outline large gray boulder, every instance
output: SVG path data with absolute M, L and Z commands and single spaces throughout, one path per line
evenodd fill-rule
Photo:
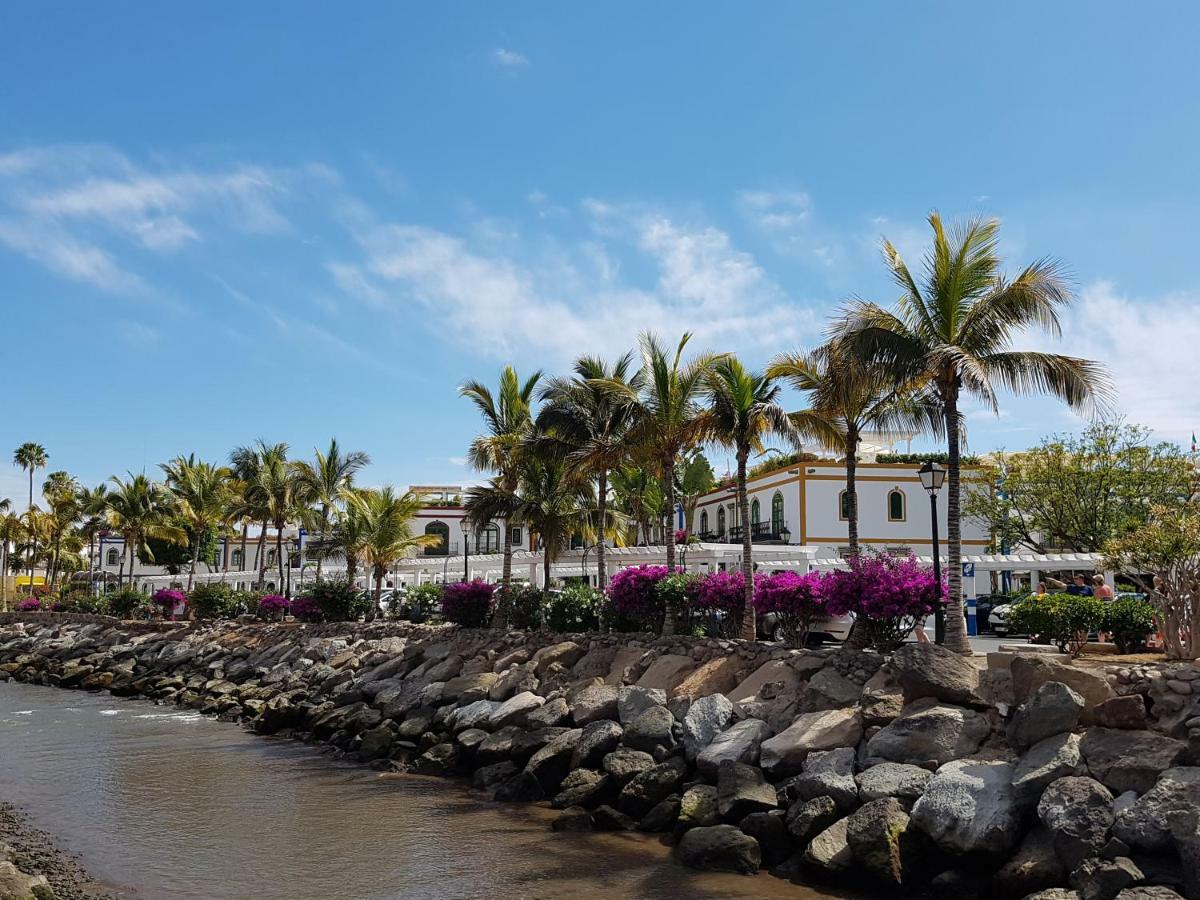
M 606 798 L 611 784 L 610 775 L 590 769 L 574 769 L 561 783 L 558 794 L 551 800 L 551 807 L 557 809 L 564 809 L 575 806 L 590 807 L 598 805 L 601 800 Z
M 618 796 L 616 804 L 618 810 L 637 819 L 644 817 L 652 808 L 672 794 L 679 792 L 687 769 L 686 763 L 682 758 L 673 757 L 636 776 L 627 783 Z
M 1163 772 L 1150 790 L 1116 813 L 1113 828 L 1114 835 L 1134 849 L 1150 852 L 1166 851 L 1172 848 L 1172 820 L 1176 815 L 1200 809 L 1200 767 L 1174 767 Z
M 1073 730 L 1077 725 L 1085 705 L 1084 698 L 1063 682 L 1047 682 L 1039 687 L 1033 695 L 1016 709 L 1008 725 L 1007 734 L 1009 743 L 1014 749 L 1021 751 L 1049 737 Z
M 991 732 L 986 718 L 978 712 L 961 707 L 938 703 L 933 700 L 919 700 L 905 708 L 902 714 L 874 735 L 867 743 L 866 758 L 871 759 L 935 766 L 973 754 Z
M 995 874 L 993 883 L 997 894 L 1003 897 L 1023 897 L 1064 883 L 1067 873 L 1055 850 L 1053 832 L 1044 825 L 1039 824 L 1027 832 L 1016 852 Z
M 582 736 L 582 729 L 573 729 L 552 739 L 531 756 L 524 770 L 534 776 L 547 796 L 553 796 L 570 770 L 574 751 Z
M 733 717 L 734 708 L 732 702 L 722 694 L 714 694 L 697 699 L 692 703 L 682 721 L 682 742 L 687 759 L 693 760 L 721 733 L 727 729 Z
M 598 769 L 607 755 L 619 746 L 624 731 L 619 724 L 610 720 L 597 720 L 585 726 L 573 752 L 571 768 Z
M 1116 794 L 1131 790 L 1143 794 L 1153 787 L 1160 773 L 1177 765 L 1186 751 L 1186 743 L 1149 731 L 1133 731 L 1093 727 L 1084 732 L 1080 749 L 1092 775 Z
M 950 761 L 939 768 L 914 806 L 912 813 L 913 822 L 943 850 L 959 854 L 976 853 L 1001 857 L 1012 848 L 1020 834 L 1021 813 L 1012 795 L 1012 766 L 1009 762 L 965 760 Z
M 1048 737 L 1034 745 L 1021 757 L 1014 769 L 1013 778 L 1014 796 L 1020 805 L 1027 808 L 1036 805 L 1044 789 L 1052 782 L 1062 777 L 1086 775 L 1087 771 L 1080 748 L 1080 736 L 1072 733 L 1065 733 Z
M 1113 900 L 1122 890 L 1143 880 L 1145 876 L 1131 859 L 1120 857 L 1111 860 L 1099 858 L 1087 859 L 1071 873 L 1069 881 L 1079 894 L 1082 900 Z
M 912 840 L 907 835 L 911 818 L 896 798 L 884 798 L 867 803 L 847 819 L 847 839 L 856 864 L 862 867 L 874 880 L 894 888 L 905 883 L 906 869 L 912 867 Z
M 923 793 L 933 775 L 929 770 L 914 765 L 890 762 L 884 762 L 867 769 L 855 776 L 859 797 L 864 802 L 893 797 L 902 801 L 915 802 Z
M 848 840 L 848 831 L 849 819 L 845 818 L 835 822 L 811 840 L 803 855 L 803 860 L 810 865 L 828 873 L 842 872 L 850 868 L 854 861 L 853 853 Z
M 893 676 L 902 689 L 906 702 L 931 697 L 943 702 L 959 705 L 988 705 L 979 695 L 979 670 L 971 659 L 937 644 L 912 643 L 903 645 L 894 652 L 888 665 Z
M 795 801 L 786 812 L 785 822 L 789 832 L 797 844 L 803 845 L 837 821 L 839 817 L 837 805 L 831 797 L 824 796 L 806 800 Z
M 576 691 L 568 698 L 572 719 L 578 727 L 600 719 L 616 720 L 618 716 L 618 688 L 607 684 L 589 684 Z
M 765 812 L 778 808 L 778 800 L 775 788 L 766 781 L 761 770 L 755 767 L 726 760 L 720 765 L 717 784 L 718 810 L 724 821 L 737 822 L 752 812 Z
M 623 686 L 618 689 L 618 706 L 619 720 L 622 725 L 627 725 L 648 709 L 655 706 L 665 706 L 667 701 L 665 690 L 635 686 Z
M 830 796 L 841 809 L 848 811 L 858 805 L 859 796 L 854 774 L 856 751 L 852 746 L 833 750 L 812 752 L 804 761 L 802 773 L 787 781 L 788 798 L 805 800 L 823 796 Z
M 532 730 L 550 727 L 557 727 L 567 725 L 570 720 L 570 709 L 566 700 L 560 697 L 545 703 L 538 708 L 529 712 L 526 717 L 526 726 Z
M 1095 779 L 1079 776 L 1067 776 L 1052 782 L 1043 792 L 1037 808 L 1038 819 L 1053 832 L 1057 856 L 1070 871 L 1085 859 L 1099 854 L 1114 820 L 1112 793 Z
M 652 768 L 656 765 L 654 757 L 647 753 L 627 748 L 618 748 L 605 756 L 602 761 L 602 769 L 612 776 L 614 782 L 618 787 L 622 787 L 639 774 Z
M 815 751 L 856 746 L 862 735 L 862 727 L 860 715 L 856 709 L 850 708 L 807 713 L 797 718 L 789 728 L 774 737 L 762 742 L 760 762 L 764 771 L 775 777 L 799 773 L 808 754 Z
M 1088 707 L 1096 706 L 1113 697 L 1115 693 L 1104 677 L 1077 667 L 1042 658 L 1036 654 L 1018 654 L 1013 660 L 1011 666 L 1013 692 L 1015 703 L 1019 705 L 1029 699 L 1043 684 L 1054 681 L 1064 683 L 1084 698 Z
M 768 811 L 762 811 L 749 814 L 738 823 L 740 830 L 757 841 L 761 851 L 763 866 L 773 867 L 786 861 L 793 853 L 792 841 L 785 822 L 785 812 L 780 809 Z
M 503 704 L 496 701 L 481 699 L 455 709 L 446 723 L 453 733 L 472 728 L 488 729 L 491 715 Z
M 680 861 L 691 868 L 707 870 L 730 871 L 745 874 L 757 873 L 762 861 L 760 849 L 756 840 L 731 825 L 716 825 L 693 828 L 685 833 L 678 846 L 677 851 Z
M 708 826 L 720 823 L 721 819 L 718 804 L 718 789 L 712 785 L 698 784 L 688 788 L 682 795 L 678 820 L 678 827 L 680 831 L 695 827 Z
M 669 751 L 675 744 L 674 732 L 675 720 L 670 710 L 662 706 L 652 706 L 644 711 L 625 727 L 623 743 L 628 747 L 650 753 Z
M 535 653 L 532 660 L 539 676 L 546 674 L 550 667 L 556 665 L 564 669 L 568 669 L 581 659 L 585 652 L 584 648 L 572 641 L 566 641 L 542 648 Z
M 863 685 L 843 675 L 834 666 L 828 666 L 812 676 L 800 697 L 799 707 L 801 711 L 808 712 L 846 707 L 857 703 L 862 695 Z
M 522 726 L 527 723 L 529 715 L 544 704 L 546 700 L 530 691 L 525 691 L 503 701 L 501 705 L 491 713 L 488 722 L 488 726 L 492 731 L 508 726 Z
M 715 777 L 721 761 L 726 759 L 751 765 L 759 763 L 761 742 L 770 736 L 769 726 L 762 720 L 750 718 L 740 721 L 718 734 L 698 755 L 696 759 L 697 767 L 701 773 L 709 777 Z

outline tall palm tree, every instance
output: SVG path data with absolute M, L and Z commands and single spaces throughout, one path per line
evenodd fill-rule
M 536 419 L 537 430 L 548 451 L 565 460 L 568 474 L 573 477 L 596 481 L 597 530 L 602 533 L 609 530 L 609 474 L 629 457 L 628 431 L 635 421 L 637 406 L 633 399 L 641 388 L 636 376 L 630 377 L 633 360 L 632 354 L 624 354 L 611 367 L 597 357 L 581 357 L 574 363 L 574 378 L 557 377 L 550 380 L 540 392 L 543 405 Z M 607 583 L 604 539 L 601 535 L 596 545 L 598 586 L 602 591 Z M 611 389 L 611 383 L 625 383 L 629 389 L 618 392 Z
M 126 553 L 129 559 L 129 580 L 133 582 L 135 558 L 150 562 L 155 560 L 149 541 L 155 539 L 181 545 L 185 544 L 188 536 L 184 530 L 171 523 L 171 498 L 163 487 L 150 481 L 145 475 L 129 473 L 125 480 L 115 475 L 110 479 L 114 488 L 109 492 L 107 514 L 110 527 L 122 536 Z M 123 567 L 118 582 L 123 583 L 124 576 Z
M 236 479 L 241 483 L 240 500 L 227 514 L 233 518 L 256 523 L 259 527 L 255 563 L 259 584 L 265 582 L 266 563 L 265 545 L 271 513 L 266 496 L 268 488 L 266 480 L 270 478 L 266 471 L 270 467 L 286 466 L 288 447 L 286 443 L 268 444 L 260 438 L 253 446 L 239 446 L 230 453 L 230 467 Z M 244 529 L 242 547 L 243 567 L 247 567 L 245 549 L 245 532 Z
M 360 490 L 346 493 L 347 507 L 354 507 L 355 513 L 361 520 L 362 539 L 355 554 L 358 560 L 369 567 L 374 581 L 374 595 L 368 622 L 379 614 L 383 579 L 394 562 L 409 555 L 413 550 L 434 545 L 441 540 L 438 535 L 413 534 L 413 520 L 423 501 L 410 492 L 398 496 L 389 485 L 379 490 Z
M 496 393 L 478 381 L 467 381 L 460 386 L 458 394 L 472 401 L 484 420 L 485 433 L 473 439 L 468 451 L 468 461 L 477 471 L 494 473 L 497 488 L 509 495 L 515 495 L 519 484 L 519 470 L 526 443 L 533 427 L 533 406 L 534 392 L 542 374 L 539 370 L 523 381 L 512 366 L 507 366 L 501 371 L 498 389 Z M 503 533 L 502 591 L 507 592 L 511 583 L 512 557 L 511 527 L 506 524 Z M 504 603 L 499 608 L 497 626 L 504 627 Z
M 255 485 L 255 493 L 260 503 L 264 517 L 275 530 L 276 555 L 279 577 L 279 589 L 290 594 L 290 577 L 285 587 L 285 575 L 290 573 L 290 567 L 285 574 L 285 556 L 283 544 L 283 534 L 287 524 L 295 518 L 300 508 L 297 498 L 297 484 L 293 470 L 284 456 L 272 454 L 266 457 Z
M 108 490 L 106 485 L 102 484 L 94 488 L 80 488 L 77 497 L 81 518 L 79 528 L 81 536 L 87 538 L 89 569 L 89 590 L 93 588 L 95 565 L 95 540 L 106 526 L 105 512 L 108 504 Z
M 313 461 L 297 461 L 293 463 L 297 482 L 297 497 L 300 503 L 307 505 L 316 504 L 317 508 L 316 522 L 318 529 L 320 542 L 324 543 L 331 524 L 331 515 L 344 492 L 352 484 L 355 474 L 370 462 L 369 456 L 362 451 L 343 452 L 333 437 L 325 454 L 314 449 L 315 457 Z M 317 553 L 316 578 L 321 578 L 322 554 Z
M 35 442 L 25 442 L 14 451 L 13 464 L 27 471 L 29 480 L 28 511 L 33 512 L 33 496 L 34 474 L 37 469 L 46 467 L 48 460 L 48 454 L 45 447 Z M 36 554 L 36 542 L 30 554 L 28 571 L 29 587 L 31 593 L 33 586 L 33 572 L 34 558 Z
M 997 410 L 996 387 L 1020 394 L 1045 393 L 1057 396 L 1076 409 L 1105 403 L 1111 388 L 1102 366 L 1092 361 L 1051 353 L 1012 350 L 1010 342 L 1028 328 L 1039 327 L 1056 336 L 1060 333 L 1059 312 L 1072 298 L 1060 264 L 1047 258 L 1035 261 L 1010 278 L 1002 273 L 998 249 L 998 221 L 974 219 L 947 233 L 936 211 L 929 216 L 933 239 L 919 283 L 890 241 L 883 241 L 884 258 L 902 294 L 893 312 L 865 300 L 850 303 L 833 334 L 861 359 L 885 367 L 899 383 L 927 382 L 941 409 L 948 448 L 947 546 L 949 590 L 945 641 L 948 647 L 962 653 L 970 653 L 962 612 L 960 448 L 962 425 L 959 403 L 964 392 Z
M 734 451 L 736 462 L 736 494 L 741 524 L 742 554 L 742 570 L 744 578 L 744 604 L 741 630 L 743 639 L 754 640 L 757 636 L 753 597 L 752 537 L 747 486 L 747 466 L 750 453 L 763 453 L 763 441 L 773 434 L 793 441 L 797 436 L 794 425 L 779 402 L 780 387 L 767 375 L 748 371 L 736 357 L 728 356 L 716 362 L 705 379 L 708 407 L 702 415 L 707 437 L 713 442 Z
M 862 435 L 868 429 L 896 429 L 939 432 L 940 409 L 911 385 L 897 384 L 888 372 L 879 366 L 866 364 L 835 342 L 825 345 L 810 353 L 791 352 L 774 357 L 767 370 L 768 376 L 788 381 L 795 389 L 808 395 L 809 407 L 790 415 L 798 431 L 843 456 L 846 474 L 846 510 L 850 555 L 859 555 L 858 510 L 856 482 L 857 454 Z
M 43 495 L 48 507 L 47 525 L 48 529 L 47 557 L 48 573 L 48 583 L 51 590 L 56 587 L 64 540 L 71 532 L 81 512 L 78 500 L 79 485 L 75 478 L 64 471 L 57 471 L 49 474 L 43 485 Z
M 177 458 L 160 466 L 165 475 L 166 486 L 173 496 L 176 515 L 190 533 L 192 544 L 187 589 L 191 591 L 202 544 L 206 542 L 211 532 L 221 524 L 228 507 L 228 483 L 232 473 L 230 469 L 195 459 L 194 455 Z
M 648 466 L 626 463 L 610 473 L 616 506 L 627 516 L 631 526 L 631 543 L 649 545 L 651 537 L 651 521 L 661 518 L 665 503 L 661 481 Z
M 636 403 L 636 419 L 629 433 L 632 445 L 641 449 L 647 459 L 655 468 L 665 487 L 668 515 L 673 517 L 676 504 L 676 467 L 683 452 L 699 444 L 703 437 L 705 428 L 698 402 L 707 376 L 716 362 L 724 356 L 703 353 L 685 363 L 682 356 L 692 335 L 685 333 L 672 354 L 653 333 L 645 332 L 639 336 L 642 369 L 630 384 L 608 379 L 602 384 L 618 401 Z M 677 563 L 673 522 L 665 530 L 667 567 L 673 569 Z M 664 623 L 664 633 L 674 633 L 674 611 L 668 610 Z

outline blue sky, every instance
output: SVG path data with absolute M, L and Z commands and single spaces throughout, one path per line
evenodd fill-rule
M 375 457 L 369 481 L 404 483 L 473 478 L 460 462 L 476 421 L 454 388 L 466 376 L 491 380 L 502 363 L 559 371 L 579 351 L 617 354 L 647 325 L 671 337 L 691 328 L 700 347 L 737 351 L 757 365 L 779 350 L 816 344 L 839 300 L 853 294 L 891 301 L 877 249 L 882 234 L 915 259 L 925 242 L 925 214 L 1000 216 L 1006 255 L 1014 265 L 1048 253 L 1069 265 L 1079 295 L 1062 347 L 1110 364 L 1124 414 L 1181 443 L 1200 425 L 1194 358 L 1200 339 L 1200 285 L 1194 248 L 1199 82 L 1193 47 L 1200 11 L 1180 4 L 1020 3 L 985 10 L 973 4 L 444 4 L 425 10 L 399 4 L 236 3 L 17 4 L 6 5 L 0 35 L 0 292 L 7 377 L 1 432 L 9 447 L 33 438 L 48 446 L 52 463 L 92 482 L 190 450 L 212 459 L 258 437 L 287 441 L 301 454 L 332 436 Z M 1022 447 L 1048 432 L 1078 427 L 1079 421 L 1054 403 L 1005 398 L 1002 416 L 970 412 L 971 449 Z M 20 495 L 21 473 L 0 466 L 0 494 Z

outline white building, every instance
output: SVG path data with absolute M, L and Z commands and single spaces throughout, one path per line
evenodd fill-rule
M 848 535 L 845 467 L 842 461 L 820 460 L 794 463 L 756 476 L 748 481 L 751 539 L 757 544 L 795 544 L 817 548 L 818 556 L 841 557 L 848 552 Z M 928 556 L 932 554 L 930 498 L 918 479 L 918 465 L 859 462 L 856 480 L 860 543 L 867 548 Z M 733 486 L 724 486 L 698 499 L 691 526 L 701 542 L 741 542 L 741 524 Z M 963 553 L 981 553 L 988 545 L 988 535 L 979 524 L 964 518 L 961 526 Z M 938 501 L 939 534 L 944 554 L 947 522 L 945 487 Z M 964 486 L 969 484 L 974 468 L 963 467 Z

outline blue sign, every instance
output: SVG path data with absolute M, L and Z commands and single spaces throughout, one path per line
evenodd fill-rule
M 975 564 L 971 562 L 964 562 L 962 565 L 962 577 L 974 577 L 975 573 Z

